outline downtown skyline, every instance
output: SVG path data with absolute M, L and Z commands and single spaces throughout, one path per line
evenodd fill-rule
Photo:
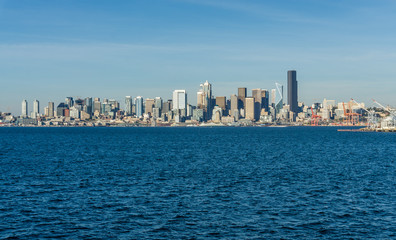
M 371 97 L 390 105 L 395 105 L 394 94 L 396 87 L 393 83 L 396 72 L 392 64 L 396 59 L 394 42 L 396 38 L 393 32 L 395 21 L 394 12 L 396 5 L 393 1 L 350 1 L 346 3 L 334 3 L 330 1 L 268 1 L 264 3 L 259 1 L 155 1 L 151 3 L 137 1 L 112 3 L 98 1 L 93 4 L 77 1 L 4 1 L 0 2 L 1 31 L 0 50 L 0 111 L 20 115 L 20 99 L 27 99 L 30 105 L 36 97 L 42 103 L 63 101 L 63 96 L 98 96 L 115 99 L 121 102 L 127 95 L 170 98 L 170 93 L 176 89 L 185 89 L 189 94 L 197 91 L 197 84 L 207 80 L 213 84 L 215 96 L 229 96 L 238 87 L 271 89 L 276 81 L 286 86 L 285 72 L 290 69 L 299 69 L 299 101 L 309 104 L 320 101 L 324 98 L 345 101 L 353 97 L 370 104 Z M 194 97 L 190 103 L 196 105 Z M 40 111 L 45 107 L 41 103 Z

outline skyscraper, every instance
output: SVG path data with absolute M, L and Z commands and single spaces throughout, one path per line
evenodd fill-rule
M 197 107 L 204 110 L 204 117 L 206 120 L 211 119 L 213 105 L 212 104 L 212 87 L 210 83 L 206 80 L 207 81 L 203 84 L 199 84 L 201 88 L 197 94 Z
M 125 99 L 125 114 L 128 116 L 132 115 L 132 107 L 133 103 L 132 98 L 131 96 L 126 96 Z
M 185 109 L 186 111 L 187 101 L 187 95 L 185 90 L 175 90 L 173 93 L 173 110 L 178 110 Z
M 216 97 L 216 105 L 220 107 L 222 109 L 223 113 L 224 114 L 226 110 L 226 97 L 224 96 L 220 96 Z
M 24 117 L 27 117 L 28 115 L 28 104 L 27 100 L 23 100 L 22 103 L 22 115 L 20 116 Z
M 49 118 L 53 118 L 54 116 L 54 102 L 49 102 L 48 105 L 48 116 Z
M 256 119 L 255 116 L 255 99 L 252 97 L 247 97 L 249 98 L 245 98 L 245 119 L 247 119 L 252 120 L 252 121 Z
M 238 88 L 238 109 L 244 109 L 245 103 L 245 99 L 247 95 L 247 88 Z
M 143 114 L 143 97 L 139 96 L 138 95 L 135 99 L 136 116 L 139 117 L 141 117 Z
M 86 99 L 85 97 L 84 104 L 84 108 L 85 112 L 89 114 L 90 116 L 93 112 L 93 104 L 92 97 L 87 97 Z
M 154 105 L 154 99 L 147 98 L 145 104 L 145 113 L 148 114 L 152 114 Z
M 74 106 L 74 102 L 73 97 L 66 97 L 65 102 L 68 106 L 69 108 L 73 106 Z
M 276 111 L 278 114 L 283 107 L 283 85 L 279 84 L 280 83 L 275 83 L 276 87 L 275 96 L 275 100 L 274 107 Z
M 39 115 L 39 102 L 38 100 L 34 100 L 33 103 L 33 107 L 32 118 L 37 118 Z
M 252 92 L 252 96 L 254 99 L 254 119 L 257 120 L 259 119 L 261 111 L 262 101 L 262 91 L 259 87 L 258 89 L 253 89 Z
M 238 103 L 238 99 L 237 95 L 233 94 L 230 98 L 231 102 L 230 112 L 230 116 L 234 116 L 237 119 L 239 116 Z
M 292 70 L 288 71 L 288 98 L 287 100 L 290 107 L 290 111 L 297 113 L 298 111 L 298 104 L 297 87 L 296 72 L 295 70 Z

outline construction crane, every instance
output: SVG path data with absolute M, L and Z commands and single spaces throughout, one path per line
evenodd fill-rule
M 318 126 L 319 120 L 321 117 L 322 116 L 316 115 L 314 114 L 313 109 L 311 106 L 311 114 L 312 112 L 311 117 L 311 126 Z
M 375 110 L 369 110 L 363 107 L 360 107 L 368 113 L 368 119 L 367 124 L 368 128 L 373 129 L 377 127 L 377 119 L 375 115 Z M 351 98 L 351 99 L 354 103 L 359 104 L 357 101 Z

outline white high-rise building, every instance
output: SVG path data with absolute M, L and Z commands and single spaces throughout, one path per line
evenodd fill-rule
M 23 100 L 22 103 L 22 115 L 20 116 L 24 117 L 27 117 L 28 115 L 28 104 L 27 100 Z
M 175 90 L 173 93 L 173 110 L 177 110 L 186 109 L 187 103 L 187 97 L 186 90 Z
M 33 118 L 37 118 L 39 115 L 39 102 L 38 100 L 34 100 L 33 103 L 33 111 L 31 117 Z

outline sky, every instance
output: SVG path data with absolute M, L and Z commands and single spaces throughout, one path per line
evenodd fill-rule
M 340 101 L 349 101 L 351 97 L 371 107 L 373 98 L 385 105 L 396 106 L 396 13 L 396 0 L 346 0 L 342 1 L 326 0 L 174 0 L 34 0 L 0 0 L 0 112 L 11 112 L 16 115 L 21 115 L 21 103 L 23 99 L 28 100 L 31 112 L 34 98 L 40 101 L 40 112 L 51 100 L 57 105 L 68 96 L 79 97 L 95 97 L 116 99 L 123 105 L 125 96 L 152 98 L 158 96 L 169 100 L 174 89 L 183 89 L 187 91 L 189 103 L 195 105 L 199 85 L 207 80 L 211 83 L 214 95 L 228 97 L 237 93 L 237 87 L 248 87 L 248 96 L 254 88 L 270 89 L 275 88 L 275 82 L 283 84 L 286 97 L 287 83 L 287 70 L 297 70 L 298 90 L 298 100 L 307 104 L 322 102 L 324 98 Z

